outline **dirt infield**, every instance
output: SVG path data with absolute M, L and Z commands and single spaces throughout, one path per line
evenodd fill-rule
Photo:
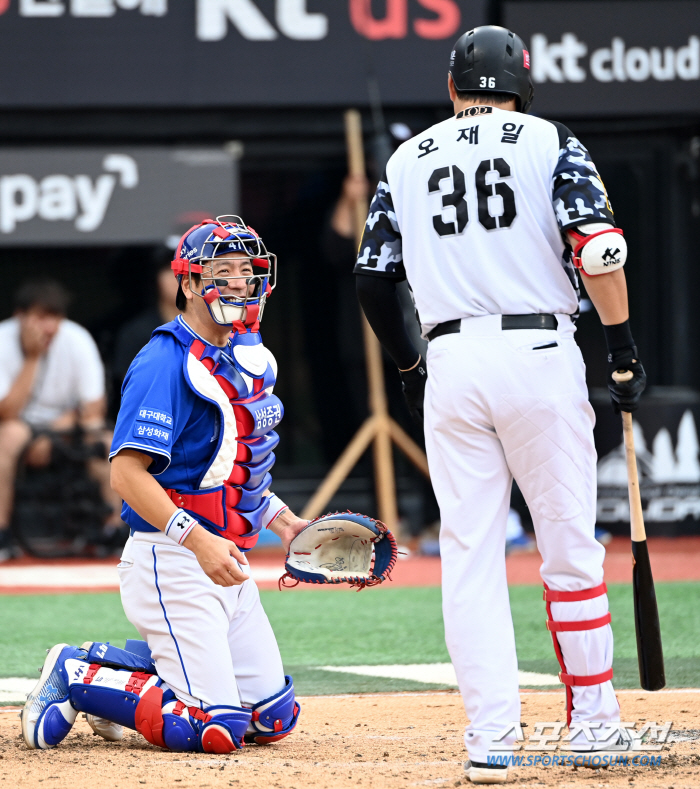
M 21 739 L 16 710 L 0 713 L 0 782 L 0 787 L 36 788 L 40 782 L 52 787 L 98 786 L 102 789 L 130 789 L 144 785 L 160 789 L 181 787 L 278 787 L 282 789 L 342 789 L 359 786 L 386 789 L 413 786 L 450 787 L 464 785 L 462 732 L 465 720 L 459 694 L 450 692 L 342 697 L 314 697 L 302 699 L 302 716 L 294 735 L 274 746 L 251 746 L 228 756 L 172 754 L 147 744 L 139 735 L 129 732 L 121 743 L 108 743 L 93 735 L 81 717 L 66 741 L 53 751 L 27 751 Z M 510 785 L 533 787 L 662 787 L 666 789 L 689 789 L 700 785 L 700 704 L 700 692 L 672 691 L 653 694 L 637 691 L 620 692 L 623 721 L 673 721 L 672 737 L 686 740 L 664 746 L 660 767 L 614 767 L 604 770 L 564 767 L 522 767 L 511 771 Z M 559 720 L 563 714 L 563 692 L 523 692 L 523 720 L 531 733 L 536 722 Z

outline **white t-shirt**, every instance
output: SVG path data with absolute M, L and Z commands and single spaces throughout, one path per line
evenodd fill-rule
M 87 330 L 70 320 L 63 319 L 47 352 L 40 360 L 29 401 L 20 417 L 34 427 L 46 427 L 67 411 L 97 400 L 105 395 L 105 377 L 103 365 L 95 342 Z M 19 318 L 13 317 L 0 323 L 0 401 L 7 396 L 24 363 L 24 357 L 21 347 Z
M 401 145 L 388 162 L 386 178 L 379 183 L 369 214 L 355 272 L 409 280 L 424 334 L 437 324 L 454 319 L 492 314 L 575 314 L 578 310 L 578 282 L 570 250 L 561 237 L 565 229 L 588 222 L 614 223 L 605 188 L 586 149 L 563 124 L 488 106 L 476 106 L 438 124 Z

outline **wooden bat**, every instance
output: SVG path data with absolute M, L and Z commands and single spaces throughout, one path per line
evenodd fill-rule
M 641 688 L 652 691 L 663 689 L 665 685 L 665 675 L 659 617 L 644 524 L 634 443 L 632 413 L 622 411 L 622 416 L 628 480 L 633 566 L 633 593 L 635 624 Z M 630 381 L 634 374 L 628 370 L 617 370 L 612 375 L 614 382 L 619 383 Z

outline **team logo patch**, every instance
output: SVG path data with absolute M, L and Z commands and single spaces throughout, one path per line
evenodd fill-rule
M 172 428 L 173 424 L 172 415 L 161 410 L 150 408 L 143 406 L 138 409 L 137 418 L 140 421 L 154 423 L 165 427 Z

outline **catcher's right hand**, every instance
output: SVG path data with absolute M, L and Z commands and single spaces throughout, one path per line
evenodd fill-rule
M 418 363 L 411 369 L 404 371 L 399 371 L 401 376 L 403 393 L 411 416 L 416 423 L 422 424 L 424 416 L 424 393 L 428 375 L 426 366 L 422 357 L 419 357 Z

